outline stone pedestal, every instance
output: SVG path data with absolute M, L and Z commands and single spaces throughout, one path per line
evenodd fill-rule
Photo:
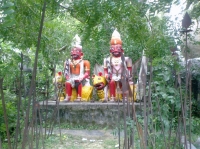
M 68 122 L 76 124 L 80 123 L 81 124 L 90 124 L 103 125 L 111 127 L 116 126 L 116 125 L 118 121 L 118 108 L 119 110 L 119 116 L 122 122 L 123 118 L 123 103 L 112 103 L 106 103 L 96 102 L 92 103 L 88 102 L 70 102 L 68 103 L 64 102 L 56 103 L 56 101 L 45 101 L 39 103 L 40 107 L 40 111 L 43 120 L 46 119 L 56 119 L 60 118 L 61 123 L 62 122 Z M 142 105 L 139 103 L 134 103 L 135 110 L 137 114 L 141 114 L 142 110 Z M 130 104 L 130 110 L 132 114 L 132 104 Z M 125 106 L 126 110 L 128 109 L 127 103 Z M 45 119 L 45 114 L 47 114 L 47 115 Z M 59 117 L 58 115 L 59 112 Z

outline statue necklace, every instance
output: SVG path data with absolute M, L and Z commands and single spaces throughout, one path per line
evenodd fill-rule
M 120 75 L 119 74 L 120 69 L 121 71 L 121 67 L 118 69 L 116 69 L 116 66 L 119 66 L 121 63 L 121 58 L 115 58 L 111 57 L 111 60 L 113 68 L 116 72 L 116 76 Z
M 119 58 L 112 58 L 112 61 L 113 65 L 118 66 L 121 62 L 121 57 Z
M 82 59 L 78 60 L 72 60 L 72 64 L 74 69 L 76 69 L 76 65 L 80 63 L 82 60 Z

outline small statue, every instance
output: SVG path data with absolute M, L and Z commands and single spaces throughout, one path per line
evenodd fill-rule
M 71 59 L 67 59 L 64 64 L 66 81 L 65 84 L 66 97 L 64 101 L 89 101 L 90 97 L 91 99 L 92 91 L 92 85 L 91 87 L 89 82 L 90 72 L 90 62 L 87 60 L 83 60 L 83 55 L 80 37 L 77 34 L 74 39 L 73 46 L 72 44 L 73 48 L 71 50 Z
M 114 30 L 110 43 L 110 57 L 105 58 L 104 61 L 104 74 L 108 82 L 109 86 L 109 93 L 110 101 L 113 101 L 122 100 L 122 95 L 125 101 L 128 97 L 128 92 L 123 92 L 123 94 L 122 94 L 123 82 L 125 82 L 121 79 L 126 79 L 128 83 L 133 84 L 131 81 L 132 81 L 132 60 L 128 57 L 124 57 L 124 51 L 122 48 L 122 41 L 119 32 L 116 30 Z M 125 76 L 124 74 L 125 72 Z
M 56 73 L 54 78 L 53 79 L 53 83 L 55 84 L 57 92 L 57 97 L 56 97 L 59 101 L 63 101 L 65 98 L 65 86 L 64 82 L 65 82 L 64 78 L 62 74 L 62 72 L 57 72 L 59 73 Z
M 100 71 L 97 76 L 96 74 L 95 76 L 95 73 L 92 77 L 92 79 L 93 85 L 96 91 L 97 96 L 99 100 L 99 101 L 104 102 L 106 102 L 108 97 L 106 96 L 108 95 L 107 92 L 107 83 L 106 79 L 102 74 Z

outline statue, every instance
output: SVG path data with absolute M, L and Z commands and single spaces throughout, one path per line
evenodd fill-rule
M 102 102 L 107 102 L 107 97 L 108 99 L 107 94 L 107 82 L 105 78 L 100 71 L 97 76 L 95 73 L 92 77 L 92 80 L 94 88 L 95 88 L 98 100 Z
M 122 41 L 119 32 L 116 30 L 114 30 L 110 43 L 110 56 L 104 59 L 104 74 L 106 79 L 107 79 L 109 86 L 109 95 L 110 101 L 114 102 L 112 101 L 122 100 L 122 96 L 126 101 L 128 97 L 128 92 L 123 92 L 123 95 L 122 92 L 123 83 L 122 79 L 126 79 L 128 83 L 127 85 L 132 84 L 132 60 L 128 57 L 124 57 L 124 51 L 122 47 Z M 126 73 L 125 76 L 124 75 L 123 77 L 124 73 Z
M 64 78 L 62 74 L 62 72 L 58 72 L 57 74 L 56 72 L 54 79 L 53 77 L 53 82 L 55 85 L 57 92 L 57 97 L 56 97 L 59 101 L 63 101 L 65 98 L 65 87 L 64 82 L 65 82 Z
M 91 87 L 89 82 L 90 72 L 90 62 L 87 60 L 83 60 L 83 55 L 80 37 L 77 34 L 74 38 L 74 41 L 72 45 L 73 46 L 71 50 L 71 59 L 67 59 L 64 64 L 65 72 L 65 76 L 66 80 L 65 84 L 66 98 L 63 100 L 68 102 L 71 101 L 89 101 L 92 95 L 92 85 Z

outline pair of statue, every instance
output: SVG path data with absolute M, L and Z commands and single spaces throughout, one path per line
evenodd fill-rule
M 92 98 L 93 87 L 94 86 L 98 96 L 99 100 L 103 102 L 112 101 L 112 102 L 124 99 L 126 100 L 129 98 L 130 88 L 133 90 L 132 75 L 132 60 L 128 57 L 124 57 L 124 51 L 122 47 L 122 41 L 120 35 L 116 29 L 112 35 L 110 43 L 110 56 L 104 59 L 103 66 L 103 72 L 99 72 L 99 73 L 92 76 L 92 78 L 93 86 L 90 85 L 89 81 L 90 77 L 90 63 L 88 60 L 84 60 L 80 38 L 76 34 L 75 41 L 71 50 L 71 59 L 67 59 L 64 64 L 65 69 L 64 74 L 66 81 L 64 87 L 65 93 L 62 88 L 60 92 L 64 92 L 66 98 L 59 99 L 67 102 L 72 101 L 88 101 Z

